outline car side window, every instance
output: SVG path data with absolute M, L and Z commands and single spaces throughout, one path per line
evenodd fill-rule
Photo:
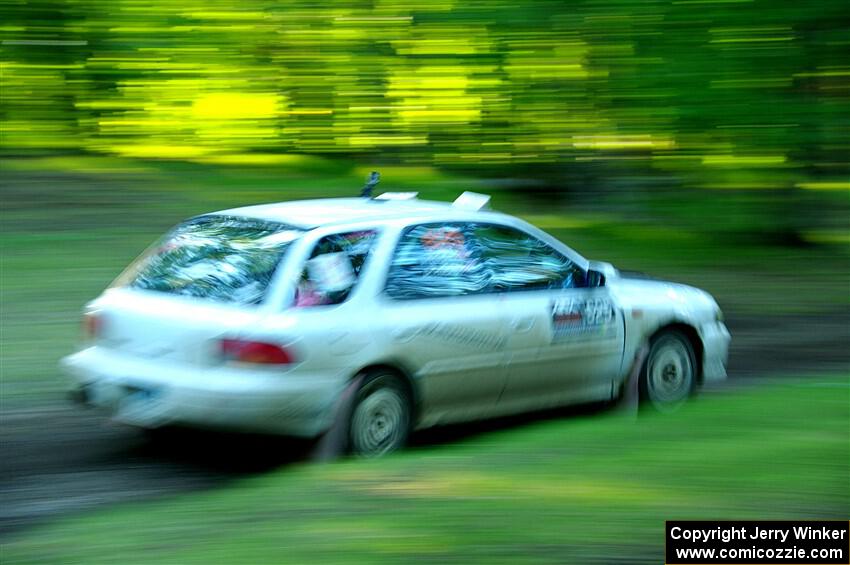
M 392 260 L 386 286 L 387 295 L 397 299 L 408 299 L 585 286 L 584 272 L 567 258 L 549 246 L 530 235 L 516 229 L 492 224 L 466 223 L 423 224 L 408 228 L 402 236 Z
M 487 275 L 482 264 L 475 255 L 468 239 L 469 228 L 467 224 L 448 223 L 444 224 L 426 224 L 408 228 L 402 236 L 394 254 L 388 275 L 386 291 L 389 296 L 399 299 L 451 296 L 480 293 L 487 289 Z
M 560 289 L 586 286 L 586 277 L 583 270 L 562 254 L 537 238 L 514 228 L 490 224 L 479 224 L 474 227 L 474 235 L 479 247 L 481 260 L 485 263 L 490 274 L 489 286 L 491 292 L 523 291 L 541 289 Z
M 294 307 L 305 307 L 340 304 L 346 300 L 355 286 L 374 243 L 377 231 L 366 230 L 335 234 L 323 237 L 316 244 L 302 271 L 296 290 L 294 303 Z

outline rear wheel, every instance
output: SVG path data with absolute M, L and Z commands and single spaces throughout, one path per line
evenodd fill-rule
M 640 380 L 640 393 L 642 404 L 660 412 L 673 412 L 683 405 L 696 388 L 696 359 L 693 347 L 687 337 L 680 332 L 670 330 L 659 335 L 652 339 L 649 353 L 643 367 Z
M 365 457 L 379 456 L 400 449 L 406 443 L 409 432 L 411 419 L 410 398 L 407 388 L 399 378 L 390 373 L 376 373 L 366 377 L 358 390 L 355 398 L 349 426 L 349 445 L 353 454 Z

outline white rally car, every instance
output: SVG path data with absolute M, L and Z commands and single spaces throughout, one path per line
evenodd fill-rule
M 609 264 L 589 261 L 556 239 L 518 218 L 487 210 L 486 198 L 467 192 L 453 204 L 418 200 L 413 194 L 389 193 L 376 197 L 309 200 L 238 208 L 195 217 L 177 226 L 133 263 L 84 313 L 87 337 L 83 349 L 61 361 L 73 380 L 76 399 L 108 410 L 116 420 L 150 429 L 172 424 L 313 437 L 341 427 L 346 446 L 355 453 L 372 456 L 399 448 L 413 429 L 619 397 L 633 373 L 639 381 L 641 402 L 662 411 L 677 408 L 702 382 L 723 379 L 730 337 L 717 304 L 707 292 L 683 285 L 624 276 Z

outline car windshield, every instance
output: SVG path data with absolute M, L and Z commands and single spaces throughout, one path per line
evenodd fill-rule
M 257 304 L 261 302 L 277 266 L 286 250 L 303 232 L 290 225 L 247 218 L 215 215 L 198 217 L 179 225 L 132 264 L 113 285 L 241 304 Z

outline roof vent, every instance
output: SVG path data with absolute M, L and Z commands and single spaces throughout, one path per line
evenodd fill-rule
M 419 192 L 386 192 L 381 194 L 374 198 L 376 200 L 392 200 L 397 201 L 412 200 L 417 198 Z
M 453 201 L 453 207 L 476 211 L 489 209 L 489 202 L 491 198 L 489 195 L 466 191 Z

